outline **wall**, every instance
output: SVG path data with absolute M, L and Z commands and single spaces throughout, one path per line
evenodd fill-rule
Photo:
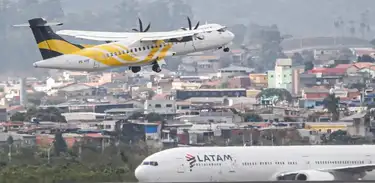
M 151 113 L 168 114 L 175 114 L 177 109 L 176 108 L 176 104 L 174 100 L 147 100 L 144 105 L 145 113 L 146 114 Z
M 275 75 L 275 71 L 269 71 L 267 72 L 268 84 L 268 88 L 274 88 L 276 87 L 275 82 L 276 84 Z

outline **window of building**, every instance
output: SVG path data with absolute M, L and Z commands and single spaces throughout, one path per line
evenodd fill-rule
M 161 104 L 155 104 L 155 108 L 161 108 Z
M 172 106 L 172 104 L 166 104 L 166 107 L 171 108 Z

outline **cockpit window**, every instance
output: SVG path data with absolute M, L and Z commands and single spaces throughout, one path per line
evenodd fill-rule
M 226 31 L 226 27 L 219 29 L 218 32 L 225 32 Z
M 143 165 L 149 165 L 154 166 L 158 166 L 158 162 L 154 161 L 147 161 L 143 162 Z

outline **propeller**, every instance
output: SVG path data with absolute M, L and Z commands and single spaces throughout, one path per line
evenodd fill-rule
M 192 23 L 190 18 L 188 16 L 187 18 L 189 27 L 188 28 L 190 29 L 184 28 L 180 28 L 184 30 L 195 30 L 199 27 L 200 22 L 198 21 L 195 27 L 194 28 L 194 29 L 192 27 Z
M 146 32 L 150 29 L 151 23 L 149 23 L 147 27 L 143 30 L 143 24 L 140 18 L 138 18 L 139 24 L 139 29 L 134 28 L 131 30 L 138 32 Z
M 146 32 L 150 29 L 151 23 L 149 23 L 147 27 L 143 30 L 143 24 L 140 18 L 138 18 L 139 24 L 139 29 L 134 28 L 131 30 L 138 32 Z M 105 41 L 106 43 L 110 43 L 114 41 Z
M 188 29 L 183 27 L 183 28 L 180 29 L 185 30 L 195 30 L 199 27 L 200 23 L 199 20 L 193 29 L 192 24 L 192 23 L 190 18 L 188 17 L 187 17 L 189 27 L 188 28 Z M 203 40 L 204 38 L 205 37 L 201 37 L 204 35 L 201 36 L 197 35 L 195 37 L 200 40 Z

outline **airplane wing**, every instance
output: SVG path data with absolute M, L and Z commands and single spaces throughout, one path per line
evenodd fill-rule
M 313 169 L 304 170 L 287 172 L 281 172 L 274 176 L 276 177 L 271 178 L 272 180 L 276 179 L 277 180 L 299 180 L 298 174 L 299 175 L 303 175 L 299 178 L 303 177 L 302 178 L 308 181 L 319 181 L 340 180 L 344 180 L 348 177 L 344 177 L 349 175 L 354 177 L 354 175 L 363 174 L 367 172 L 367 171 L 371 171 L 375 169 L 375 164 L 363 164 L 359 165 L 354 165 L 338 167 L 331 168 Z
M 172 39 L 181 39 L 185 37 L 194 36 L 200 33 L 218 30 L 217 26 L 216 28 L 211 28 L 201 29 L 182 31 L 157 32 L 133 32 L 135 33 L 127 32 L 105 32 L 91 31 L 69 30 L 62 30 L 55 32 L 60 35 L 71 36 L 78 38 L 91 40 L 102 41 L 120 41 L 125 40 L 129 38 L 138 38 L 141 42 L 156 41 L 162 40 L 166 41 L 170 41 Z

